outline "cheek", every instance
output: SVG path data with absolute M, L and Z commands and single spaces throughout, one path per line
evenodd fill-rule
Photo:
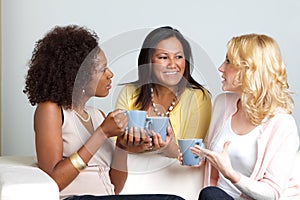
M 163 70 L 164 67 L 162 65 L 156 64 L 154 66 L 153 64 L 152 73 L 155 77 L 159 76 L 159 75 Z
M 186 67 L 185 62 L 181 65 L 180 66 L 180 74 L 183 75 L 186 69 Z
M 184 71 L 186 67 L 186 63 L 183 59 L 183 61 L 180 61 L 178 64 L 178 65 L 182 71 Z
M 99 91 L 98 90 L 102 87 L 100 86 L 103 85 L 103 80 L 102 76 L 98 76 L 94 78 L 93 83 L 95 90 Z

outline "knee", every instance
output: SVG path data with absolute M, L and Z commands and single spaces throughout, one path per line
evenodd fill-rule
M 209 186 L 204 188 L 200 191 L 200 192 L 198 200 L 206 200 L 210 199 L 210 197 L 215 187 L 211 186 Z

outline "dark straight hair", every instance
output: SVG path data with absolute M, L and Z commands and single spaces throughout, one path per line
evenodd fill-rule
M 190 44 L 178 30 L 173 28 L 169 26 L 163 26 L 165 27 L 160 27 L 152 31 L 146 36 L 139 54 L 138 61 L 138 80 L 130 83 L 134 84 L 140 88 L 141 90 L 135 103 L 138 108 L 142 110 L 146 110 L 149 106 L 151 102 L 151 88 L 154 83 L 152 79 L 152 74 L 150 64 L 151 66 L 151 59 L 158 44 L 162 41 L 168 39 L 172 37 L 176 37 L 180 42 L 183 48 L 185 59 L 185 70 L 183 74 L 183 78 L 181 80 L 178 85 L 179 91 L 178 89 L 179 95 L 183 92 L 186 87 L 190 88 L 199 89 L 204 92 L 205 88 L 194 79 L 191 75 L 191 70 L 193 63 L 193 59 Z

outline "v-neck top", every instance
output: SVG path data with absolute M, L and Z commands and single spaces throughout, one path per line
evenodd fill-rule
M 79 173 L 79 174 L 65 189 L 60 192 L 61 199 L 74 195 L 90 194 L 93 195 L 107 195 L 114 194 L 114 186 L 111 182 L 109 174 L 110 167 L 112 160 L 115 145 L 114 140 L 111 138 L 105 141 L 98 150 L 93 156 L 88 163 L 87 162 L 88 167 Z M 75 152 L 77 152 L 87 141 L 91 136 L 91 134 L 72 110 L 63 110 L 64 120 L 62 127 L 63 149 L 63 157 L 67 158 L 68 157 Z M 91 117 L 92 123 L 95 130 L 103 121 L 104 117 L 100 111 L 95 108 L 91 107 L 86 107 L 88 112 Z

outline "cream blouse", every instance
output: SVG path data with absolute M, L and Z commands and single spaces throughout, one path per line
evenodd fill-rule
M 88 163 L 88 167 L 79 173 L 79 174 L 65 189 L 60 192 L 60 198 L 63 199 L 75 195 L 82 195 L 86 194 L 95 195 L 107 195 L 114 194 L 114 186 L 111 182 L 109 174 L 110 166 L 112 160 L 114 149 L 115 143 L 113 139 L 108 139 L 102 145 L 99 149 L 94 155 Z M 62 128 L 63 146 L 63 157 L 67 158 L 73 153 L 75 152 L 84 145 L 91 135 L 78 118 L 72 110 L 63 110 L 63 114 L 64 120 Z M 102 122 L 104 118 L 100 111 L 92 107 L 87 107 L 87 111 L 90 115 L 94 129 L 96 129 Z

